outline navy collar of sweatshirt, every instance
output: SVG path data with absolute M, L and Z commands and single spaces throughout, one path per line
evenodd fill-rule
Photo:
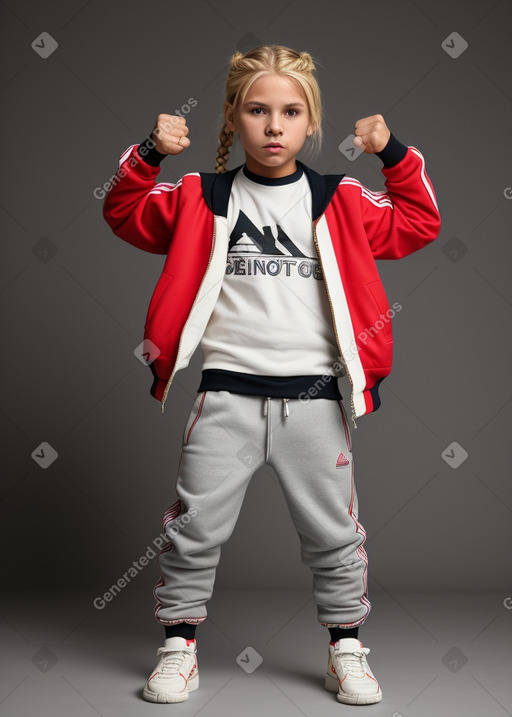
M 246 164 L 244 164 L 241 171 L 245 177 L 256 183 L 268 186 L 280 186 L 296 182 L 301 178 L 304 173 L 302 167 L 297 164 L 297 168 L 293 173 L 280 177 L 266 177 L 255 173 L 248 169 Z
M 278 179 L 261 177 L 245 169 L 243 173 L 251 179 L 252 175 L 258 178 L 257 181 L 264 184 L 283 184 L 282 180 L 291 181 L 296 181 L 304 171 L 309 182 L 312 195 L 312 218 L 314 222 L 326 209 L 341 180 L 346 174 L 320 174 L 300 161 L 296 159 L 297 169 L 293 174 Z M 237 172 L 244 168 L 246 164 L 242 164 L 237 167 L 222 173 L 199 172 L 201 179 L 205 201 L 212 212 L 216 215 L 227 217 L 228 206 L 232 183 Z

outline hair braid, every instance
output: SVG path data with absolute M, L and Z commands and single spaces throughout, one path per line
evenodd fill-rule
M 227 127 L 224 123 L 219 135 L 219 144 L 217 152 L 217 156 L 215 169 L 215 173 L 223 173 L 227 171 L 226 166 L 230 152 L 229 147 L 233 146 L 234 134 Z

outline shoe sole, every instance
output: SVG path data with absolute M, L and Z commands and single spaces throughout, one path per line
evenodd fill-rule
M 373 704 L 382 701 L 382 691 L 374 695 L 352 695 L 345 693 L 341 693 L 339 690 L 339 685 L 338 680 L 326 674 L 325 681 L 325 688 L 330 691 L 336 692 L 338 701 L 347 704 L 358 704 L 362 705 L 367 704 Z
M 157 693 L 150 690 L 145 686 L 143 690 L 143 695 L 144 699 L 150 702 L 167 704 L 172 703 L 179 703 L 187 700 L 190 692 L 195 691 L 199 686 L 199 676 L 198 674 L 188 682 L 187 689 L 180 693 L 173 694 L 163 693 Z

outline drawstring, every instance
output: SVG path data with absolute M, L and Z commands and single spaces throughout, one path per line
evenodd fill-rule
M 271 450 L 271 438 L 272 434 L 271 417 L 271 403 L 272 397 L 268 396 L 266 399 L 264 406 L 264 415 L 267 416 L 267 432 L 266 455 L 266 462 L 269 459 Z M 283 406 L 283 412 L 285 417 L 289 417 L 289 409 L 288 404 L 289 398 L 282 398 Z
M 267 397 L 265 405 L 265 415 L 267 415 L 267 432 L 266 455 L 266 461 L 268 461 L 270 455 L 271 447 L 271 435 L 272 431 L 271 426 L 271 397 Z

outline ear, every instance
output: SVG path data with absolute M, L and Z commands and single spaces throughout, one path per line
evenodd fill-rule
M 223 106 L 223 110 L 225 123 L 228 129 L 232 132 L 236 131 L 236 125 L 233 111 L 233 107 L 229 102 L 225 102 Z
M 307 129 L 307 136 L 312 136 L 316 130 L 316 125 L 314 122 L 310 122 Z

